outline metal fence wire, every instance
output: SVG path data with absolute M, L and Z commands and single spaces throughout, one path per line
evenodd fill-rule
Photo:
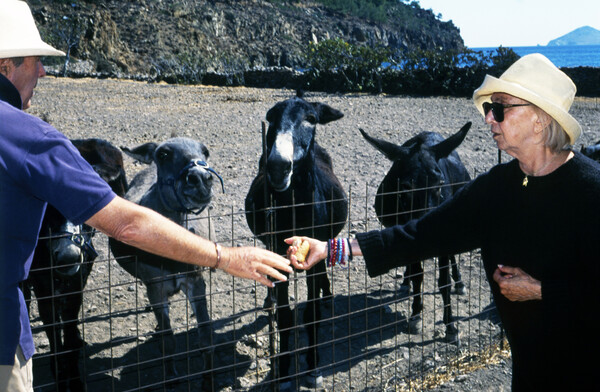
M 122 269 L 110 252 L 107 237 L 97 232 L 93 240 L 98 253 L 82 293 L 83 300 L 76 323 L 85 344 L 81 347 L 51 347 L 46 332 L 50 326 L 42 323 L 38 305 L 42 299 L 34 295 L 30 305 L 30 315 L 37 352 L 34 358 L 34 387 L 37 392 L 55 390 L 56 383 L 53 369 L 64 365 L 66 351 L 75 356 L 79 372 L 68 372 L 67 378 L 79 378 L 80 383 L 71 384 L 71 391 L 82 385 L 88 391 L 192 391 L 204 390 L 227 391 L 264 391 L 279 390 L 279 336 L 272 308 L 264 307 L 268 289 L 251 281 L 234 278 L 220 271 L 191 268 L 188 274 L 202 274 L 206 285 L 206 298 L 210 320 L 209 336 L 199 336 L 197 322 L 187 297 L 179 291 L 164 304 L 170 308 L 172 332 L 156 331 L 157 320 L 150 307 L 144 285 Z M 449 379 L 488 359 L 503 342 L 502 330 L 497 317 L 478 251 L 457 255 L 466 294 L 451 294 L 451 306 L 460 334 L 460 343 L 446 341 L 442 318 L 444 305 L 439 291 L 437 258 L 423 262 L 423 313 L 416 331 L 409 331 L 413 290 L 404 283 L 404 268 L 398 268 L 380 277 L 369 278 L 362 257 L 355 257 L 347 268 L 336 267 L 326 269 L 331 282 L 332 298 L 320 301 L 321 318 L 317 349 L 319 357 L 317 368 L 323 376 L 323 386 L 313 387 L 307 384 L 308 369 L 306 359 L 308 340 L 302 314 L 307 305 L 306 273 L 294 272 L 289 279 L 289 294 L 294 322 L 290 336 L 292 390 L 363 391 L 421 391 Z M 189 216 L 190 224 L 199 219 L 209 219 L 213 240 L 228 246 L 252 245 L 264 247 L 248 229 L 243 208 L 215 205 L 203 217 Z M 381 228 L 373 210 L 375 189 L 367 186 L 364 190 L 349 189 L 349 216 L 341 236 L 351 236 L 357 232 Z M 59 307 L 65 296 L 55 290 L 51 301 L 41 302 L 46 306 Z M 173 353 L 164 348 L 171 333 L 177 343 Z M 208 363 L 201 347 L 210 348 L 212 365 Z M 50 269 L 45 271 L 55 282 L 61 277 Z M 69 320 L 54 319 L 54 325 L 59 326 Z M 64 338 L 64 331 L 53 333 L 57 339 Z

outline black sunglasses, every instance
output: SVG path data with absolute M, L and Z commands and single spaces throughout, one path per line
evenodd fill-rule
M 524 106 L 528 106 L 532 104 L 504 104 L 496 102 L 484 102 L 482 106 L 483 106 L 484 113 L 487 117 L 487 115 L 491 109 L 494 118 L 496 122 L 502 122 L 504 119 L 504 109 L 514 107 Z

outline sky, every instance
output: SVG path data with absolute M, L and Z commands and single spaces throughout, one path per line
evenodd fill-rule
M 460 29 L 460 33 L 467 47 L 471 48 L 504 46 L 505 47 L 546 45 L 552 40 L 562 36 L 582 26 L 589 26 L 600 30 L 600 0 L 457 0 L 418 0 L 422 9 L 432 9 L 435 15 L 442 14 L 442 21 L 452 20 L 453 24 Z

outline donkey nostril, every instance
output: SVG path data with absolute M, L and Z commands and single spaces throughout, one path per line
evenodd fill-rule
M 212 183 L 212 177 L 210 174 L 204 175 L 200 173 L 188 173 L 186 176 L 186 181 L 187 185 L 196 186 L 203 184 L 201 183 L 208 184 Z
M 194 173 L 188 173 L 186 177 L 186 182 L 187 184 L 195 186 L 199 184 L 201 181 L 200 177 L 196 174 Z
M 283 168 L 283 173 L 284 177 L 285 177 L 289 176 L 292 170 L 292 163 L 290 162 L 286 162 Z

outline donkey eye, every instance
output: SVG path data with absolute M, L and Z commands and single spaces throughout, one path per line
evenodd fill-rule
M 316 116 L 312 114 L 308 114 L 305 119 L 310 123 L 312 124 L 316 124 L 317 120 L 316 121 Z
M 169 154 L 168 152 L 164 150 L 161 150 L 157 152 L 157 159 L 160 161 L 164 161 L 169 158 Z

